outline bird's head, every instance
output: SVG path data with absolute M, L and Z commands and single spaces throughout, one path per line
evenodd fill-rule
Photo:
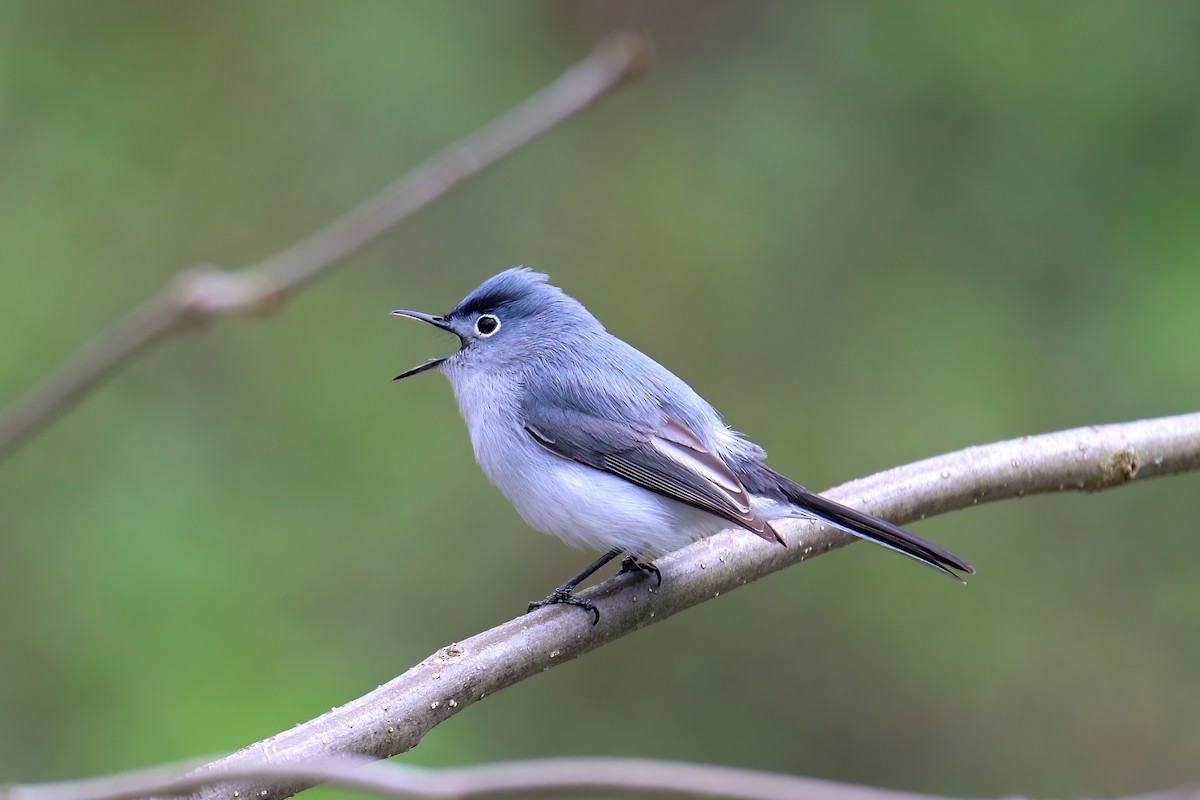
M 547 275 L 523 267 L 513 267 L 488 279 L 473 290 L 448 314 L 436 315 L 410 310 L 393 310 L 391 314 L 420 320 L 455 334 L 460 340 L 460 349 L 449 356 L 431 359 L 396 376 L 396 380 L 432 369 L 456 368 L 511 367 L 565 343 L 579 334 L 603 332 L 603 328 L 584 306 L 548 282 Z

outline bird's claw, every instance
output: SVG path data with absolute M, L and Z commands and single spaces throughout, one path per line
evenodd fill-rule
M 527 614 L 537 609 L 545 606 L 562 604 L 576 606 L 592 613 L 593 617 L 593 626 L 599 623 L 600 613 L 594 604 L 562 589 L 558 589 L 542 600 L 529 602 Z
M 618 574 L 623 574 L 631 572 L 637 572 L 643 574 L 653 574 L 656 580 L 656 586 L 661 586 L 662 581 L 661 572 L 653 563 L 647 562 L 640 562 L 632 556 L 627 556 L 622 562 Z

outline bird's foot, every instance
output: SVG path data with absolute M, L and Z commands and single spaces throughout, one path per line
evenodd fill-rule
M 623 574 L 631 572 L 637 572 L 644 575 L 653 574 L 656 580 L 656 586 L 661 586 L 662 580 L 660 571 L 653 563 L 647 562 L 640 562 L 631 555 L 625 558 L 622 562 L 618 574 Z
M 590 612 L 593 616 L 593 626 L 599 622 L 600 613 L 594 604 L 575 595 L 565 588 L 561 587 L 542 600 L 529 602 L 527 614 L 537 609 L 545 606 L 562 604 L 576 606 Z

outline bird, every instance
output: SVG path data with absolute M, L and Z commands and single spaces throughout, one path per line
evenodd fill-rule
M 904 528 L 811 491 L 765 464 L 766 451 L 724 423 L 720 414 L 689 385 L 658 362 L 611 333 L 584 305 L 550 282 L 547 275 L 519 265 L 487 278 L 445 315 L 398 309 L 391 314 L 421 321 L 456 335 L 460 348 L 449 356 L 432 358 L 394 377 L 395 381 L 429 371 L 442 372 L 450 382 L 480 467 L 530 526 L 575 547 L 603 552 L 595 562 L 527 609 L 564 604 L 588 610 L 599 623 L 599 609 L 573 591 L 594 572 L 624 553 L 621 569 L 661 576 L 652 559 L 734 525 L 773 544 L 787 546 L 771 521 L 791 517 L 812 518 L 909 557 L 955 579 L 975 571 L 969 562 Z

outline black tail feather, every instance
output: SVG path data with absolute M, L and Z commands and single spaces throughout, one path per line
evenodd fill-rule
M 925 539 L 898 525 L 836 502 L 803 487 L 759 462 L 759 466 L 769 474 L 757 474 L 758 482 L 772 484 L 773 492 L 762 492 L 767 486 L 746 487 L 756 493 L 779 494 L 802 512 L 854 535 L 868 540 L 921 562 L 957 580 L 963 580 L 953 570 L 973 575 L 975 569 L 971 564 L 938 545 Z

